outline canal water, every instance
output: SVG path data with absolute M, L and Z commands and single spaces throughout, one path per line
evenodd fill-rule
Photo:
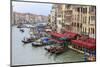
M 15 26 L 12 26 L 12 65 L 20 65 L 35 64 L 40 64 L 53 63 L 68 62 L 75 62 L 84 61 L 84 54 L 79 53 L 74 51 L 70 49 L 63 53 L 58 55 L 48 53 L 48 52 L 44 50 L 44 47 L 46 46 L 40 47 L 32 47 L 31 43 L 29 44 L 24 44 L 20 41 L 24 39 L 23 38 L 27 36 L 28 38 L 29 34 L 29 31 L 31 31 L 27 28 L 22 28 L 26 31 L 24 33 L 20 32 L 20 29 Z

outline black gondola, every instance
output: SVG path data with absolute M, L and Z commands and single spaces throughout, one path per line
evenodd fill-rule
M 24 30 L 22 29 L 19 30 L 22 32 L 24 32 Z
M 22 40 L 22 41 L 24 44 L 33 42 L 35 40 L 33 39 L 28 39 L 25 41 L 26 40 Z
M 30 43 L 30 41 L 24 41 L 22 40 L 23 43 Z

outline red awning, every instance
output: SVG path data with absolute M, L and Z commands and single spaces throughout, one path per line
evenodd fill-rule
M 85 41 L 92 44 L 96 44 L 96 39 L 92 38 L 89 38 Z
M 62 38 L 60 37 L 65 37 L 65 35 L 58 33 L 54 32 L 50 32 L 49 34 L 54 36 L 57 37 Z
M 96 43 L 96 39 L 95 38 L 91 38 L 87 36 L 81 35 L 82 36 L 78 39 L 80 40 L 84 40 L 84 41 L 89 43 L 94 44 Z
M 86 42 L 79 40 L 73 40 L 71 41 L 74 45 L 75 44 L 79 46 L 82 46 L 89 49 L 93 49 L 97 46 L 95 44 L 89 43 L 85 41 Z
M 57 37 L 61 38 L 61 37 L 74 38 L 77 34 L 76 33 L 68 32 L 67 32 L 63 34 L 54 32 L 50 32 L 49 34 L 54 36 Z
M 67 32 L 63 34 L 68 38 L 73 38 L 78 34 L 70 32 Z

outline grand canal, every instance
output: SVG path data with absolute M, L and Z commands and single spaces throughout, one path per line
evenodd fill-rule
M 48 53 L 48 52 L 44 50 L 44 47 L 46 46 L 38 47 L 34 47 L 30 44 L 32 43 L 26 44 L 24 44 L 20 41 L 23 40 L 24 37 L 28 37 L 29 35 L 29 31 L 31 31 L 27 28 L 22 28 L 26 31 L 24 33 L 20 32 L 20 29 L 15 26 L 12 26 L 12 65 L 21 65 L 34 64 L 38 64 L 53 63 L 68 62 L 73 62 L 84 61 L 84 54 L 79 53 L 74 51 L 70 49 L 69 49 L 65 52 L 61 54 L 57 55 Z

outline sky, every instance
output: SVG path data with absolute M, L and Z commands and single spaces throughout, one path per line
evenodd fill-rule
M 48 16 L 48 14 L 49 14 L 52 7 L 52 4 L 42 3 L 35 3 L 31 2 L 33 3 L 27 2 L 17 2 L 13 1 L 12 3 L 13 9 L 13 11 L 17 12 L 26 13 L 31 13 L 35 14 Z

